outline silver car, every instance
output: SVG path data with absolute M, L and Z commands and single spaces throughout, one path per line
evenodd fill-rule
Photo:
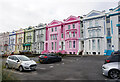
M 109 57 L 105 60 L 105 64 L 102 66 L 103 74 L 103 75 L 107 76 L 113 79 L 119 79 L 120 77 L 120 55 L 114 55 Z M 107 61 L 107 62 L 106 63 L 106 61 Z
M 31 60 L 27 57 L 23 55 L 11 55 L 13 56 L 8 56 L 7 60 L 6 61 L 6 65 L 5 63 L 6 68 L 12 68 L 19 69 L 19 71 L 28 70 L 35 70 L 37 65 L 35 61 L 33 60 Z

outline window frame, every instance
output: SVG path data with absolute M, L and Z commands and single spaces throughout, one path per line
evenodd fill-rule
M 76 41 L 73 41 L 73 48 L 77 47 L 76 46 L 75 43 L 76 45 Z

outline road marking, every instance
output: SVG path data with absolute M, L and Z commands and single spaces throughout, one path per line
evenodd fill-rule
M 106 78 L 105 80 L 107 80 Z
M 78 61 L 80 59 L 75 59 Z
M 55 66 L 51 66 L 48 68 L 53 68 Z

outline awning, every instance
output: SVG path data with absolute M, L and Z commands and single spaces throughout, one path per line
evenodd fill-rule
M 116 24 L 117 27 L 120 27 L 120 24 Z
M 31 44 L 23 44 L 23 46 L 31 46 Z

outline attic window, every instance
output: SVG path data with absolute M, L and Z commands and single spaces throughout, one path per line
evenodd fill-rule
M 75 24 L 73 24 L 73 30 L 75 28 Z
M 57 27 L 55 27 L 55 31 L 57 31 Z
M 68 29 L 70 29 L 70 25 L 68 25 Z
M 52 33 L 53 32 L 53 28 L 51 28 Z

